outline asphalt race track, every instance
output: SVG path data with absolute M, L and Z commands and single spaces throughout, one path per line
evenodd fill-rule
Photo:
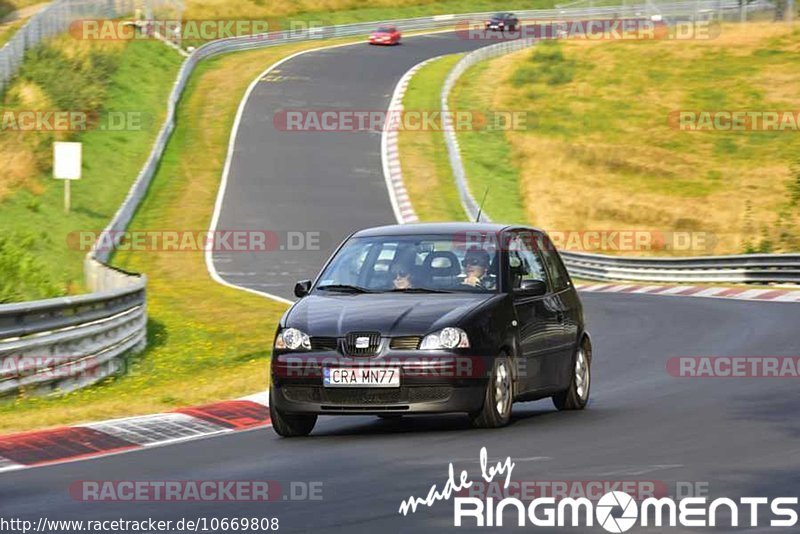
M 412 495 L 425 497 L 431 484 L 444 485 L 449 461 L 478 477 L 478 453 L 483 446 L 494 461 L 510 456 L 516 463 L 513 480 L 578 480 L 659 481 L 671 488 L 677 482 L 707 482 L 711 496 L 794 496 L 800 484 L 800 402 L 795 379 L 698 379 L 672 377 L 666 370 L 667 359 L 678 356 L 796 356 L 800 351 L 797 335 L 800 307 L 790 304 L 623 294 L 585 294 L 583 298 L 594 347 L 592 404 L 584 413 L 557 413 L 549 401 L 516 405 L 513 423 L 503 430 L 471 431 L 464 416 L 420 417 L 387 422 L 373 417 L 322 418 L 309 439 L 282 440 L 268 429 L 0 475 L 0 516 L 33 519 L 172 519 L 206 517 L 279 517 L 281 531 L 382 532 L 436 532 L 452 527 L 452 503 L 442 502 L 406 517 L 397 514 L 401 501 Z M 219 229 L 299 229 L 328 232 L 331 242 L 325 250 L 216 257 L 218 271 L 230 282 L 289 297 L 294 280 L 313 275 L 337 240 L 356 228 L 394 222 L 381 170 L 378 134 L 284 133 L 273 129 L 272 109 L 350 107 L 357 109 L 385 109 L 395 83 L 406 70 L 424 58 L 480 46 L 446 34 L 409 38 L 396 48 L 346 47 L 303 55 L 283 65 L 276 79 L 259 84 L 249 101 L 239 135 Z M 252 503 L 82 503 L 70 497 L 68 487 L 79 480 L 190 480 L 276 480 L 286 487 L 290 481 L 322 481 L 322 501 Z
M 365 227 L 395 223 L 382 171 L 380 151 L 381 132 L 283 132 L 274 126 L 274 113 L 283 110 L 326 110 L 385 111 L 397 82 L 406 71 L 418 63 L 434 56 L 471 50 L 495 42 L 462 39 L 454 33 L 440 33 L 422 37 L 407 37 L 401 46 L 381 47 L 360 44 L 308 53 L 283 64 L 256 87 L 247 103 L 239 130 L 223 205 L 217 227 L 221 230 L 258 230 L 308 232 L 320 233 L 320 250 L 214 253 L 214 262 L 220 275 L 228 282 L 291 299 L 295 280 L 314 277 L 334 246 L 352 232 Z

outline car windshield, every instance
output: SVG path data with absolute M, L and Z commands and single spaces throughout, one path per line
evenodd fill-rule
M 381 27 L 380 27 L 375 31 L 378 33 L 391 33 L 395 30 L 394 29 L 393 27 L 383 26 Z
M 489 293 L 497 292 L 499 283 L 497 274 L 499 262 L 495 239 L 464 239 L 463 235 L 408 235 L 400 236 L 357 237 L 351 239 L 341 248 L 321 275 L 314 289 L 327 292 L 373 292 L 448 293 L 452 292 Z

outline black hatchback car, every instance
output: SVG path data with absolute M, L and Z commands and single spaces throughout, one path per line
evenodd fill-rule
M 489 21 L 486 21 L 485 26 L 487 30 L 496 31 L 515 31 L 519 25 L 519 19 L 512 13 L 503 12 L 493 15 Z
M 468 414 L 475 427 L 500 427 L 510 420 L 512 403 L 551 397 L 559 410 L 584 409 L 589 398 L 592 354 L 590 338 L 585 329 L 581 302 L 560 257 L 545 233 L 531 228 L 479 223 L 444 223 L 386 226 L 359 231 L 347 238 L 330 258 L 315 281 L 298 281 L 294 292 L 300 299 L 283 315 L 276 333 L 271 366 L 270 411 L 273 429 L 284 437 L 310 434 L 319 415 L 376 415 L 391 419 L 406 414 L 460 412 Z

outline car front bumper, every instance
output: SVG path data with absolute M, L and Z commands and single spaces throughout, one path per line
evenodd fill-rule
M 488 377 L 487 370 L 492 369 L 493 358 L 445 354 L 429 357 L 344 358 L 340 356 L 321 356 L 288 354 L 275 357 L 272 366 L 272 403 L 280 412 L 292 414 L 318 414 L 341 415 L 474 412 L 480 410 L 483 405 Z M 323 385 L 322 375 L 324 366 L 369 366 L 400 368 L 400 387 L 327 387 Z

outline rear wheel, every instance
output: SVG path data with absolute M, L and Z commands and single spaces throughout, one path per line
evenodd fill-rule
M 273 390 L 270 388 L 270 404 L 269 409 L 272 426 L 276 433 L 283 437 L 296 437 L 307 436 L 313 429 L 317 420 L 317 414 L 307 415 L 293 415 L 282 412 L 275 407 L 273 394 Z
M 511 361 L 505 354 L 495 359 L 492 373 L 486 389 L 483 407 L 480 411 L 470 415 L 472 426 L 479 428 L 495 428 L 505 426 L 510 421 L 513 398 L 513 383 Z
M 585 338 L 578 347 L 575 356 L 572 376 L 570 385 L 568 389 L 552 397 L 554 404 L 558 410 L 581 410 L 585 408 L 589 398 L 591 382 L 591 361 L 592 353 L 590 341 Z

